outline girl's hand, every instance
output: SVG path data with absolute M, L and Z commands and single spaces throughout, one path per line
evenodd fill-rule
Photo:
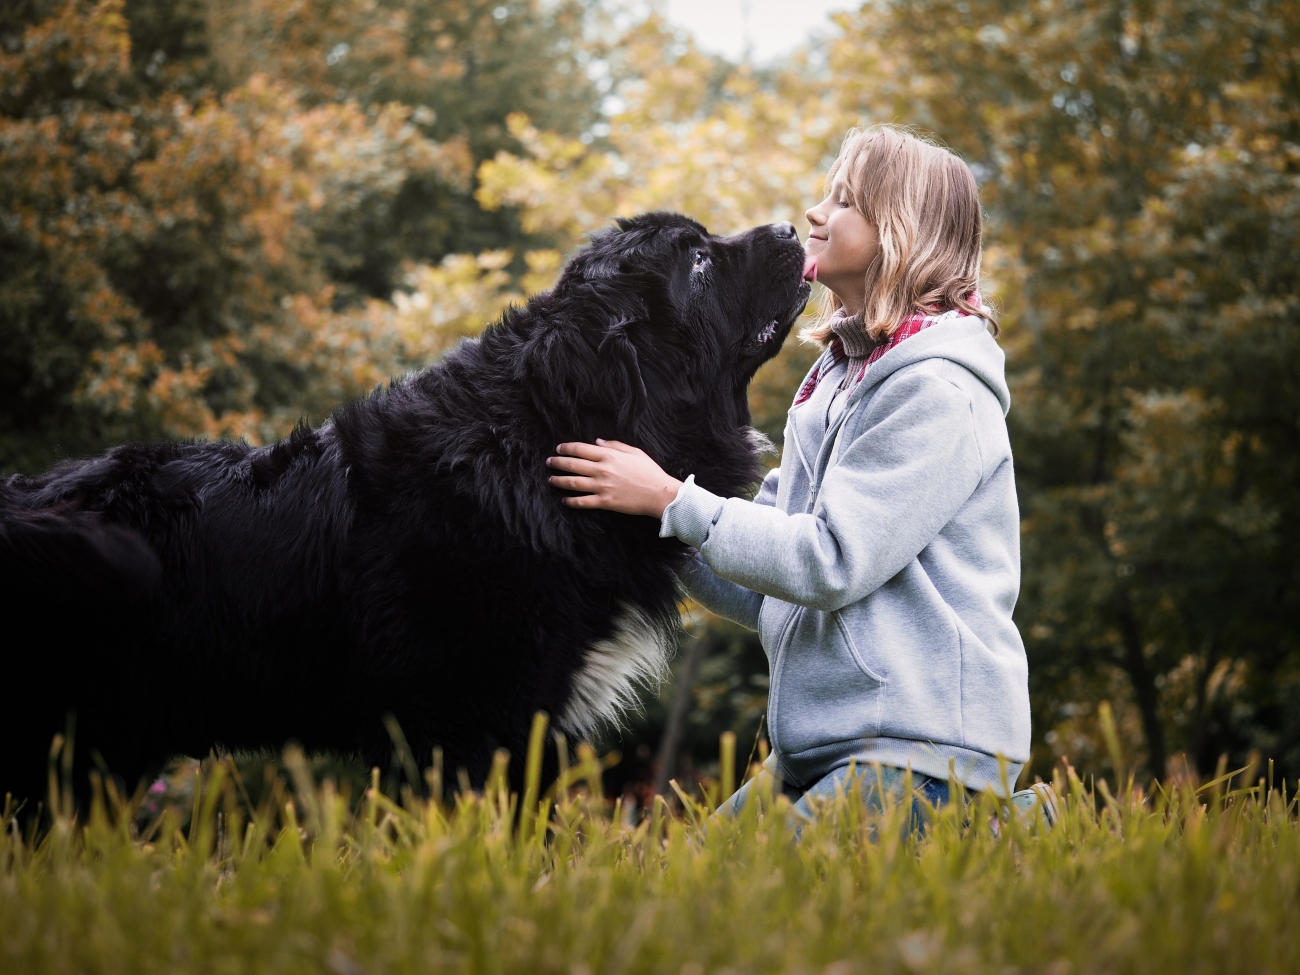
M 547 479 L 554 487 L 582 493 L 580 497 L 563 497 L 562 502 L 569 507 L 601 509 L 661 518 L 664 510 L 676 497 L 682 482 L 665 473 L 643 450 L 618 442 L 598 439 L 594 445 L 580 442 L 560 444 L 555 455 L 546 460 L 547 466 L 569 474 L 553 475 Z

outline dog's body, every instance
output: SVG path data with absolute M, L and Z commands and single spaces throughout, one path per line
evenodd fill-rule
M 46 750 L 70 711 L 76 714 L 78 756 L 97 759 L 132 786 L 172 754 L 280 746 L 287 740 L 382 762 L 391 744 L 382 717 L 393 714 L 421 764 L 440 746 L 449 769 L 463 767 L 480 782 L 498 746 L 520 756 L 533 712 L 544 709 L 570 734 L 584 734 L 629 701 L 635 682 L 663 671 L 674 639 L 680 543 L 659 539 L 654 519 L 566 509 L 546 482 L 545 457 L 563 440 L 619 439 L 643 447 L 669 471 L 727 495 L 743 492 L 756 475 L 744 389 L 759 364 L 776 352 L 807 297 L 800 245 L 787 224 L 720 240 L 686 218 L 659 213 L 620 223 L 570 262 L 559 283 L 429 368 L 267 448 L 228 443 L 128 445 L 97 459 L 67 463 L 42 476 L 0 481 L 0 603 L 11 638 L 0 656 L 7 687 L 0 705 L 0 790 L 35 799 L 43 790 Z

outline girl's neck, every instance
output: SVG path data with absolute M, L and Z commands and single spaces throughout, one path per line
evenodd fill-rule
M 836 296 L 840 301 L 840 307 L 843 314 L 848 317 L 860 317 L 863 312 L 865 304 L 865 296 L 849 296 L 847 297 L 836 294 Z

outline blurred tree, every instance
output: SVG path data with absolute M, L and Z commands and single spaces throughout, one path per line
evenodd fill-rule
M 238 85 L 259 72 L 284 81 L 308 104 L 354 101 L 368 107 L 398 103 L 412 107 L 407 121 L 423 136 L 443 144 L 463 142 L 474 167 L 503 149 L 519 147 L 505 124 L 510 112 L 526 112 L 548 130 L 572 138 L 586 135 L 599 117 L 600 94 L 588 71 L 601 57 L 595 0 L 319 0 L 291 5 L 281 0 L 228 0 L 210 4 L 206 13 L 214 78 L 222 85 Z M 324 216 L 315 225 L 331 279 L 341 287 L 335 299 L 366 295 L 386 299 L 400 280 L 404 261 L 435 262 L 449 253 L 544 246 L 552 239 L 523 235 L 512 209 L 486 211 L 474 201 L 472 181 L 446 180 L 431 172 L 412 173 L 390 191 L 356 202 L 345 221 Z
M 89 452 L 121 439 L 163 436 L 242 436 L 260 442 L 283 434 L 301 414 L 314 416 L 420 360 L 418 350 L 446 342 L 399 329 L 401 315 L 363 305 L 368 294 L 388 296 L 411 275 L 436 284 L 456 268 L 408 269 L 410 261 L 440 258 L 450 250 L 525 243 L 511 214 L 482 213 L 472 198 L 474 158 L 509 144 L 503 119 L 510 108 L 527 105 L 562 132 L 574 132 L 594 116 L 596 95 L 577 66 L 584 53 L 580 4 L 425 2 L 220 3 L 197 0 L 27 0 L 0 13 L 0 371 L 0 468 L 39 469 L 57 456 Z M 484 279 L 480 313 L 499 307 L 503 286 Z M 519 251 L 514 276 L 538 281 Z
M 413 109 L 406 121 L 427 138 L 446 144 L 464 142 L 473 165 L 516 143 L 505 128 L 511 111 L 526 111 L 548 129 L 573 138 L 587 132 L 599 116 L 600 94 L 587 69 L 602 57 L 595 0 L 509 0 L 313 0 L 307 3 L 261 0 L 128 0 L 124 10 L 130 26 L 135 74 L 147 88 L 181 92 L 192 98 L 224 93 L 262 74 L 286 86 L 307 106 L 351 101 L 368 108 L 400 103 Z M 423 172 L 407 174 L 400 184 L 351 203 L 346 221 L 321 213 L 314 226 L 327 272 L 336 285 L 335 303 L 356 301 L 364 296 L 387 297 L 400 280 L 404 261 L 435 261 L 452 252 L 469 252 L 527 244 L 511 210 L 487 212 L 475 204 L 470 183 Z
M 122 438 L 188 435 L 274 437 L 304 411 L 319 411 L 345 395 L 355 395 L 386 375 L 381 349 L 366 349 L 367 335 L 334 329 L 331 282 L 323 269 L 311 219 L 326 211 L 344 220 L 350 205 L 417 171 L 464 182 L 470 166 L 462 145 L 431 143 L 406 123 L 411 110 L 396 104 L 368 114 L 353 101 L 306 108 L 290 90 L 263 77 L 197 104 L 175 93 L 143 94 L 131 68 L 129 38 L 120 0 L 73 2 L 57 5 L 19 32 L 6 33 L 0 63 L 0 215 L 0 441 L 5 466 L 39 467 L 56 451 L 79 453 Z

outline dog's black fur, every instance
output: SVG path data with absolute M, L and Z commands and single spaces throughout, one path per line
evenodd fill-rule
M 776 353 L 808 296 L 801 245 L 788 223 L 720 239 L 685 217 L 660 212 L 618 222 L 570 261 L 553 291 L 538 295 L 433 366 L 336 412 L 320 429 L 301 428 L 269 448 L 229 442 L 133 444 L 29 478 L 18 474 L 0 483 L 0 604 L 6 637 L 0 656 L 0 791 L 34 799 L 43 794 L 49 742 L 75 711 L 80 769 L 93 757 L 132 786 L 174 754 L 204 755 L 217 743 L 233 749 L 280 747 L 287 741 L 384 762 L 392 745 L 382 718 L 394 714 L 420 763 L 441 746 L 449 771 L 461 766 L 481 782 L 498 746 L 521 755 L 533 712 L 544 709 L 577 734 L 614 709 L 633 676 L 663 664 L 646 646 L 673 630 L 682 544 L 658 538 L 654 519 L 568 509 L 546 481 L 545 457 L 562 441 L 614 438 L 642 447 L 669 472 L 725 495 L 741 494 L 757 475 L 745 389 L 758 366 Z M 624 667 L 606 683 L 582 684 L 594 656 Z M 617 649 L 620 628 L 638 630 L 643 661 Z

